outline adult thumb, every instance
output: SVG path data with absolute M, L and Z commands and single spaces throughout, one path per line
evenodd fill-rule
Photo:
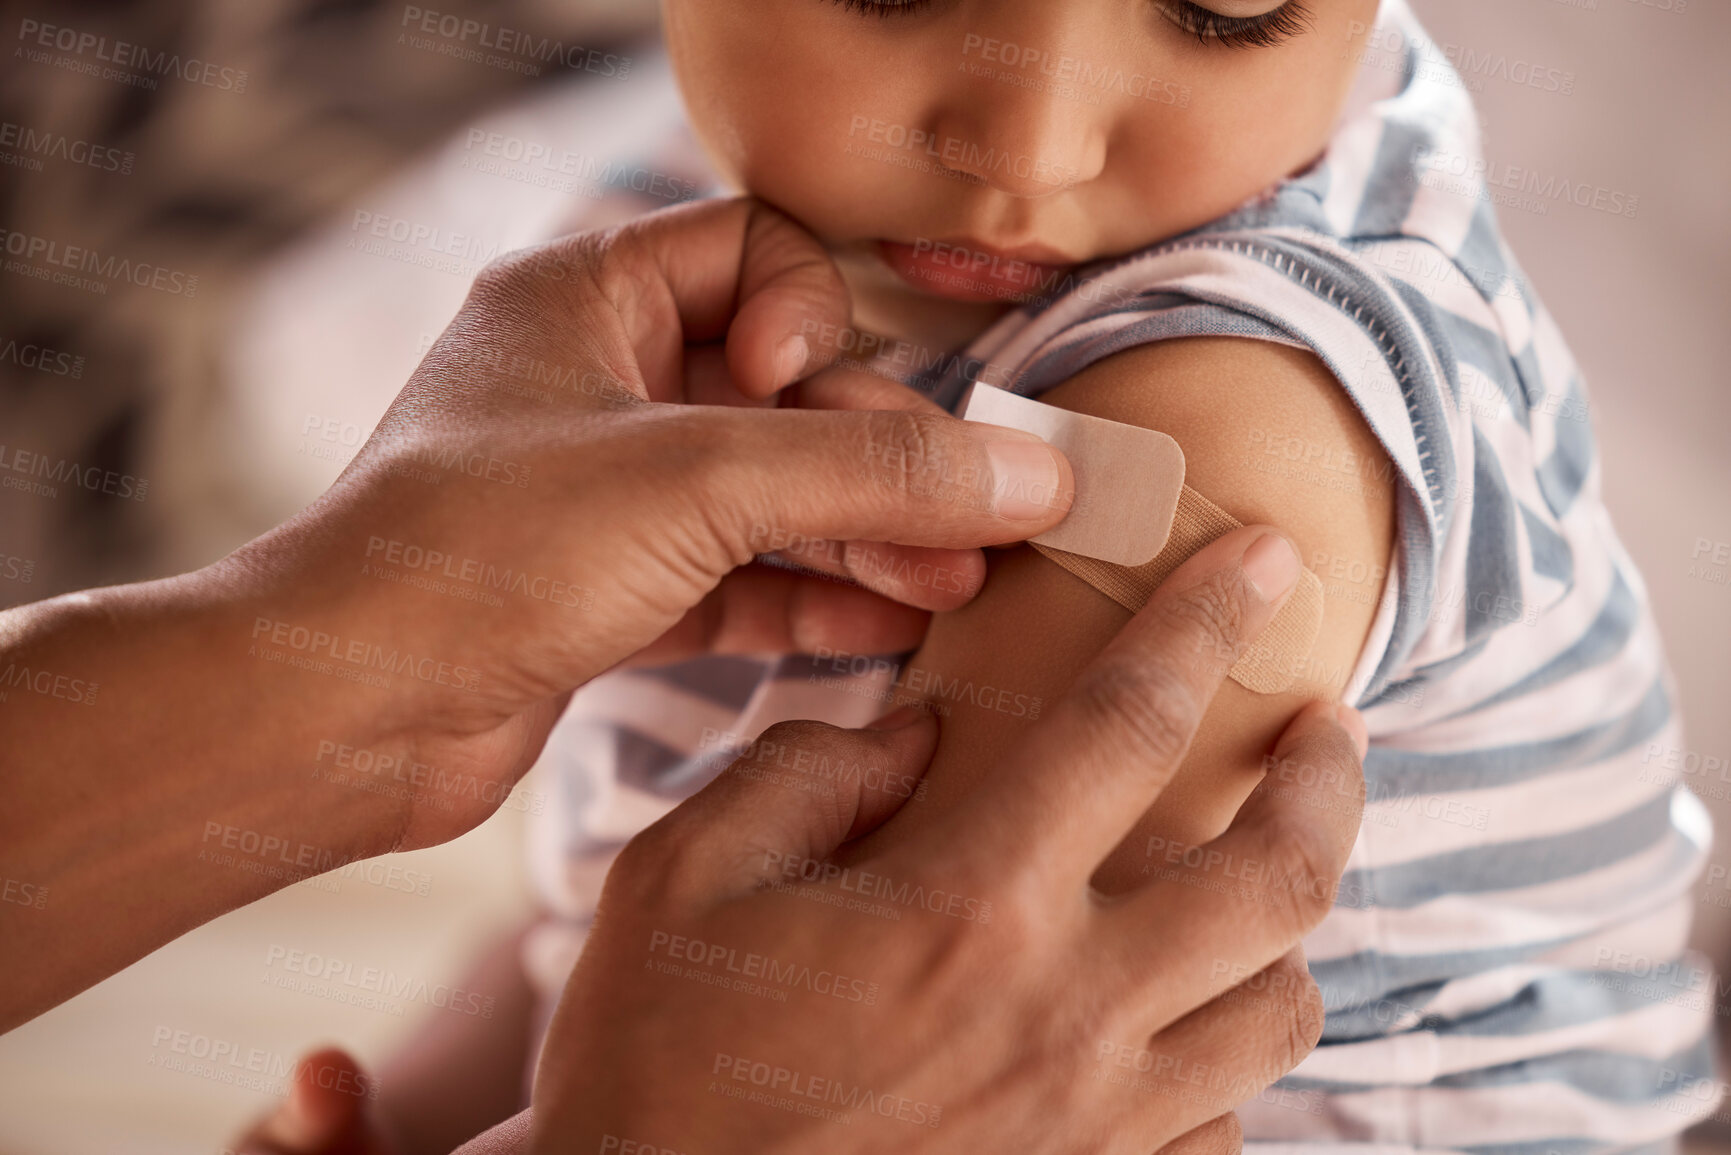
M 841 844 L 873 831 L 923 793 L 923 776 L 937 744 L 938 726 L 931 713 L 910 704 L 856 731 L 812 721 L 783 722 L 769 728 L 714 780 L 663 820 L 663 833 L 697 869 L 692 874 L 712 881 L 715 888 L 747 893 L 767 879 L 820 869 Z

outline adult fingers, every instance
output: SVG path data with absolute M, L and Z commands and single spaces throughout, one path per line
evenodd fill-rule
M 663 442 L 648 449 L 673 466 L 659 475 L 668 493 L 680 495 L 697 523 L 683 528 L 721 537 L 721 543 L 741 559 L 782 548 L 792 539 L 872 540 L 951 549 L 1023 540 L 1059 522 L 1074 500 L 1073 472 L 1063 454 L 1030 433 L 940 416 L 899 411 L 833 412 L 667 406 L 638 426 Z
M 737 385 L 747 396 L 767 396 L 833 359 L 834 350 L 812 337 L 848 320 L 852 310 L 846 284 L 828 254 L 810 233 L 782 214 L 757 201 L 751 201 L 747 220 L 739 286 L 740 306 L 727 332 L 727 362 Z
M 886 598 L 923 610 L 948 611 L 964 605 L 980 590 L 987 572 L 984 557 L 980 550 L 960 550 L 900 545 L 884 542 L 801 539 L 767 556 L 769 564 L 784 565 L 793 570 L 844 578 Z
M 1144 1077 L 1162 1086 L 1174 1084 L 1199 1092 L 1193 1106 L 1204 1117 L 1229 1111 L 1254 1097 L 1299 1065 L 1314 1049 L 1321 1036 L 1325 1015 L 1322 997 L 1305 964 L 1303 950 L 1296 948 L 1150 1038 L 1139 1060 L 1148 1070 Z
M 733 379 L 727 364 L 725 346 L 719 342 L 697 345 L 687 345 L 684 351 L 684 388 L 678 399 L 684 403 L 702 405 L 728 405 L 748 407 L 775 407 L 777 396 L 754 397 L 743 394 Z
M 1241 1123 L 1235 1113 L 1228 1112 L 1196 1128 L 1161 1148 L 1157 1155 L 1237 1155 L 1243 1149 L 1243 1132 Z
M 1312 1051 L 1321 1034 L 1324 1015 L 1320 995 L 1306 968 L 1302 951 L 1296 948 L 1266 968 L 1151 1037 L 1134 1018 L 1127 1021 L 1123 1038 L 1104 1038 L 1097 1044 L 1095 1080 L 1140 1100 L 1168 1131 L 1184 1132 L 1161 1151 L 1198 1152 L 1216 1150 L 1223 1140 L 1238 1141 L 1235 1124 L 1220 1125 L 1217 1121 L 1288 1073 Z
M 900 546 L 881 542 L 809 541 L 779 551 L 779 555 L 792 563 L 849 578 L 887 597 L 936 612 L 956 609 L 970 600 L 983 583 L 986 570 L 984 556 L 979 550 Z M 914 389 L 881 376 L 847 366 L 832 365 L 782 392 L 783 405 L 808 409 L 859 411 L 866 410 L 892 410 L 942 416 L 946 411 Z
M 703 654 L 815 653 L 822 648 L 854 654 L 891 654 L 913 649 L 924 639 L 930 620 L 928 612 L 825 577 L 810 576 L 765 565 L 751 565 L 732 571 L 675 625 L 628 660 L 631 666 L 656 666 Z
M 915 795 L 937 742 L 937 724 L 929 713 L 908 705 L 892 712 L 862 730 L 848 730 L 813 721 L 783 722 L 769 728 L 711 783 L 632 842 L 625 853 L 639 855 L 648 872 L 665 871 L 675 889 L 706 895 L 748 891 L 773 880 L 820 885 L 836 878 L 843 869 L 826 861 L 842 843 L 872 831 Z M 628 879 L 637 872 L 628 868 L 617 873 Z
M 1315 701 L 1298 715 L 1279 739 L 1262 780 L 1225 833 L 1199 848 L 1194 865 L 1184 865 L 1128 895 L 1103 914 L 1114 928 L 1099 945 L 1102 951 L 1117 955 L 1127 967 L 1180 937 L 1193 957 L 1209 964 L 1149 976 L 1145 967 L 1139 972 L 1150 985 L 1158 1022 L 1169 1022 L 1258 971 L 1293 948 L 1331 909 L 1362 818 L 1363 792 L 1361 730 L 1349 729 L 1349 709 Z
M 832 365 L 795 384 L 783 395 L 787 404 L 800 408 L 854 410 L 892 409 L 939 414 L 947 411 L 927 397 L 906 385 L 873 373 L 844 365 Z
M 1275 614 L 1300 572 L 1297 554 L 1287 539 L 1266 528 L 1246 527 L 1220 538 L 1180 566 L 1092 663 L 1080 673 L 1067 694 L 1031 732 L 1019 752 L 976 792 L 966 815 L 957 815 L 948 825 L 969 828 L 933 831 L 935 836 L 985 860 L 1021 860 L 1058 888 L 1091 876 L 1107 848 L 1117 845 L 1175 773 L 1227 669 Z
M 851 306 L 845 284 L 819 241 L 790 218 L 754 198 L 702 201 L 649 214 L 616 230 L 603 241 L 593 276 L 621 319 L 652 400 L 672 400 L 669 390 L 683 380 L 684 345 L 726 337 L 726 362 L 735 387 L 746 397 L 762 398 L 833 357 L 833 349 L 808 340 L 805 334 L 847 324 Z

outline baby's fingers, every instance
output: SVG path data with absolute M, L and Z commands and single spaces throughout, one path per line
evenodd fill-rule
M 369 1107 L 375 1085 L 353 1058 L 338 1048 L 325 1048 L 306 1055 L 296 1065 L 288 1098 L 235 1144 L 236 1155 L 394 1155 L 395 1147 L 385 1140 Z

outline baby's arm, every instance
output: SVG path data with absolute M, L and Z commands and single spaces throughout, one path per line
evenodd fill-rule
M 1103 360 L 1041 397 L 1043 402 L 1165 432 L 1177 440 L 1187 459 L 1186 483 L 1242 522 L 1275 525 L 1290 536 L 1311 568 L 1346 566 L 1359 581 L 1342 583 L 1321 572 L 1328 591 L 1313 669 L 1333 672 L 1331 691 L 1338 696 L 1371 628 L 1393 537 L 1393 498 L 1386 454 L 1328 369 L 1310 352 L 1246 338 L 1195 338 L 1144 345 Z M 1079 670 L 1130 617 L 1126 610 L 1028 546 L 989 552 L 992 571 L 979 597 L 962 610 L 940 615 L 903 677 L 941 708 L 942 734 L 920 808 L 952 806 L 1014 746 L 1033 719 L 1016 712 L 1036 698 L 1055 702 Z M 1096 879 L 1108 891 L 1132 884 L 1146 862 L 1149 835 L 1192 846 L 1219 834 L 1262 775 L 1261 758 L 1308 699 L 1292 694 L 1259 695 L 1229 680 L 1224 682 L 1177 777 Z M 1285 459 L 1264 453 L 1269 438 L 1310 448 L 1329 467 L 1307 469 L 1322 481 L 1286 478 L 1269 470 Z M 971 681 L 973 698 L 999 702 L 995 709 L 962 700 Z M 977 691 L 988 686 L 1011 695 L 994 699 Z

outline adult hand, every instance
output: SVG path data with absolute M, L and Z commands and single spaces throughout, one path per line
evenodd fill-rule
M 918 643 L 930 609 L 955 607 L 973 595 L 984 568 L 976 546 L 1021 540 L 1060 520 L 1070 501 L 1071 479 L 1064 457 L 1033 436 L 909 411 L 839 413 L 751 407 L 834 353 L 800 335 L 847 320 L 847 291 L 819 244 L 800 226 L 757 201 L 734 200 L 674 208 L 604 234 L 582 234 L 507 257 L 481 274 L 467 302 L 337 484 L 303 515 L 239 553 L 233 563 L 272 574 L 265 601 L 248 627 L 248 643 L 279 645 L 299 628 L 347 641 L 380 637 L 466 672 L 449 680 L 404 681 L 392 705 L 417 759 L 499 780 L 525 771 L 572 688 L 620 662 L 663 662 L 697 652 L 892 650 Z M 869 540 L 850 552 L 864 589 L 750 562 L 790 541 Z M 417 811 L 399 844 L 409 848 L 448 838 L 491 811 Z M 444 592 L 405 584 L 423 576 L 445 584 Z M 524 380 L 560 382 L 524 390 Z
M 1172 778 L 1228 666 L 1271 618 L 1299 571 L 1292 547 L 1268 531 L 1249 527 L 1222 538 L 1181 567 L 961 811 L 914 827 L 901 821 L 937 738 L 934 718 L 906 708 L 859 732 L 806 722 L 777 725 L 711 784 L 627 846 L 609 876 L 590 937 L 550 1027 L 533 1095 L 535 1151 L 1154 1151 L 1169 1143 L 1204 1151 L 1235 1141 L 1230 1111 L 1297 1064 L 1319 1038 L 1323 1011 L 1296 944 L 1326 914 L 1357 830 L 1362 803 L 1363 723 L 1320 702 L 1295 719 L 1272 753 L 1303 772 L 1273 775 L 1191 866 L 1107 899 L 1089 886 L 1092 873 Z
M 1074 1150 L 1206 1155 L 1235 1151 L 1242 1140 L 1232 1109 L 1293 1067 L 1316 1043 L 1323 1014 L 1297 942 L 1326 912 L 1360 819 L 1365 729 L 1355 714 L 1318 704 L 1295 720 L 1273 750 L 1277 771 L 1222 834 L 1185 867 L 1106 900 L 1087 885 L 1097 864 L 1171 779 L 1227 667 L 1278 609 L 1284 577 L 1242 561 L 1267 531 L 1249 527 L 1219 540 L 1179 569 L 966 810 L 927 826 L 901 821 L 937 738 L 932 717 L 906 708 L 859 732 L 802 722 L 775 726 L 713 783 L 630 844 L 611 872 L 594 929 L 546 1038 L 533 1121 L 521 1115 L 463 1148 L 463 1155 L 510 1155 L 530 1149 L 532 1129 L 541 1151 Z M 318 1155 L 389 1151 L 362 1100 L 303 1077 L 295 1097 L 237 1148 L 249 1155 Z M 323 1051 L 303 1061 L 308 1071 L 333 1062 Z
M 977 546 L 1025 539 L 1057 522 L 1070 504 L 1071 473 L 1056 450 L 1021 432 L 908 412 L 810 412 L 763 405 L 777 389 L 825 360 L 799 334 L 847 320 L 847 294 L 819 244 L 793 222 L 758 202 L 733 199 L 679 207 L 603 234 L 577 235 L 494 262 L 338 482 L 300 515 L 207 569 L 177 578 L 54 599 L 0 614 L 0 659 L 47 677 L 44 691 L 0 703 L 6 733 L 0 832 L 6 873 L 53 897 L 42 910 L 0 909 L 8 949 L 0 1027 L 42 1010 L 202 921 L 291 882 L 355 859 L 453 838 L 492 814 L 534 759 L 572 689 L 624 660 L 663 661 L 698 651 L 893 650 L 917 643 L 928 610 L 965 602 L 984 574 Z M 876 542 L 851 552 L 863 588 L 750 563 L 756 554 L 806 539 Z

